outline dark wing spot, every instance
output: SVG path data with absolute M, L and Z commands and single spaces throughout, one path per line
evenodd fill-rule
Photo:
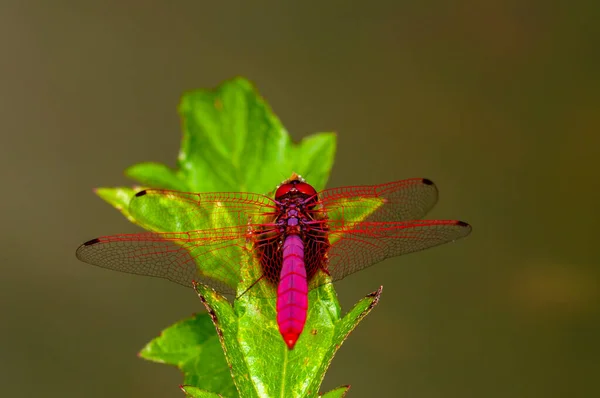
M 460 226 L 465 227 L 469 227 L 471 226 L 467 223 L 462 221 L 457 221 L 457 225 Z
M 83 242 L 83 246 L 89 246 L 100 242 L 99 238 L 95 238 L 93 239 L 88 241 L 84 243 Z
M 434 185 L 433 181 L 429 180 L 431 179 L 423 178 L 422 182 L 424 183 L 422 184 L 429 185 Z
M 146 190 L 142 190 L 142 191 L 136 193 L 135 196 L 135 197 L 139 197 L 144 195 L 148 192 Z

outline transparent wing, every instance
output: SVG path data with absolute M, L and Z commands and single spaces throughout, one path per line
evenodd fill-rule
M 128 273 L 165 278 L 185 286 L 191 287 L 194 280 L 211 285 L 217 291 L 228 294 L 234 294 L 240 281 L 240 268 L 243 263 L 242 256 L 246 249 L 245 243 L 248 238 L 246 225 L 212 230 L 169 233 L 153 233 L 125 234 L 101 237 L 86 242 L 77 249 L 76 256 L 82 261 L 105 268 Z
M 241 280 L 240 271 L 248 247 L 262 247 L 261 258 L 268 268 L 278 269 L 281 255 L 275 242 L 279 236 L 272 223 L 277 213 L 277 206 L 273 200 L 263 195 L 247 193 L 189 193 L 161 190 L 144 190 L 135 195 L 130 204 L 130 212 L 141 225 L 156 232 L 101 237 L 84 243 L 77 251 L 77 257 L 85 262 L 118 271 L 160 277 L 188 286 L 195 280 L 206 283 L 223 293 L 234 293 Z M 413 179 L 373 186 L 348 187 L 326 190 L 319 194 L 319 202 L 311 212 L 315 221 L 305 227 L 306 243 L 312 254 L 306 258 L 308 270 L 322 269 L 325 265 L 334 281 L 388 258 L 421 250 L 467 236 L 472 227 L 460 221 L 406 221 L 411 218 L 424 215 L 437 201 L 437 190 L 431 181 L 424 179 Z M 254 245 L 246 244 L 251 239 Z
M 449 220 L 424 220 L 400 222 L 365 222 L 357 223 L 349 227 L 342 221 L 329 221 L 329 236 L 336 242 L 330 246 L 327 252 L 328 263 L 327 269 L 333 280 L 337 280 L 389 258 L 422 250 L 457 240 L 468 235 L 471 230 L 471 226 L 461 221 Z
M 157 232 L 105 236 L 88 241 L 79 247 L 76 253 L 77 257 L 84 262 L 118 271 L 164 278 L 186 286 L 192 286 L 192 280 L 206 283 L 222 293 L 233 294 L 240 281 L 240 273 L 249 240 L 257 240 L 256 231 L 269 232 L 276 207 L 271 199 L 262 195 L 246 193 L 189 193 L 161 190 L 143 190 L 131 200 L 129 209 L 134 218 L 144 227 Z
M 342 187 L 324 190 L 318 194 L 320 206 L 314 210 L 326 213 L 327 217 L 332 220 L 342 220 L 348 223 L 359 221 L 382 222 L 414 220 L 424 217 L 436 203 L 438 198 L 438 190 L 432 181 L 424 178 L 414 178 L 377 185 Z
M 130 213 L 144 228 L 158 232 L 180 232 L 213 229 L 225 227 L 251 224 L 267 223 L 271 221 L 276 211 L 275 202 L 269 197 L 257 194 L 240 192 L 208 193 L 189 193 L 176 191 L 148 189 L 137 193 L 130 202 L 129 209 Z

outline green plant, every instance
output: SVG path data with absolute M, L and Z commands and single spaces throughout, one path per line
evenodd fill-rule
M 194 397 L 245 397 L 298 396 L 317 397 L 325 373 L 335 353 L 349 334 L 378 301 L 381 289 L 360 300 L 344 317 L 331 282 L 309 292 L 309 308 L 306 326 L 295 348 L 289 351 L 277 330 L 275 301 L 244 294 L 232 303 L 208 286 L 197 284 L 195 288 L 208 312 L 179 322 L 169 327 L 158 337 L 146 345 L 139 355 L 146 359 L 176 366 L 184 373 L 184 393 Z M 183 138 L 176 170 L 157 163 L 141 163 L 128 168 L 125 173 L 144 187 L 161 188 L 190 192 L 241 191 L 264 193 L 272 191 L 275 185 L 293 172 L 310 175 L 310 183 L 318 190 L 324 188 L 333 163 L 336 139 L 334 133 L 321 133 L 306 138 L 298 144 L 293 143 L 279 120 L 249 82 L 240 77 L 222 84 L 216 90 L 198 90 L 184 94 L 179 109 L 183 123 Z M 123 213 L 132 222 L 142 224 L 156 232 L 176 231 L 183 223 L 193 229 L 195 219 L 166 216 L 168 209 L 150 209 L 142 222 L 129 209 L 129 200 L 139 189 L 127 187 L 98 188 L 97 194 Z M 257 279 L 251 274 L 259 269 L 256 264 L 252 267 L 240 267 L 240 274 L 248 281 Z M 343 386 L 322 396 L 343 397 L 350 386 Z M 156 206 L 169 206 L 158 202 Z

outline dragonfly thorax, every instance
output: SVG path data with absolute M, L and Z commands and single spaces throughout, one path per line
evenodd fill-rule
M 303 198 L 296 197 L 294 198 L 285 198 L 280 204 L 279 215 L 276 222 L 279 226 L 280 232 L 286 235 L 295 234 L 301 234 L 302 232 L 303 222 L 311 219 L 306 212 L 306 206 Z

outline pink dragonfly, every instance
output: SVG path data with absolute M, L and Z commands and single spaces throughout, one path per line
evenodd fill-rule
M 240 268 L 247 251 L 257 260 L 251 264 L 260 264 L 257 281 L 265 279 L 277 301 L 277 319 L 279 330 L 289 349 L 293 349 L 304 328 L 308 305 L 308 291 L 319 285 L 317 274 L 324 273 L 334 281 L 388 258 L 425 249 L 462 238 L 470 233 L 471 227 L 466 222 L 451 220 L 420 220 L 436 203 L 439 193 L 431 180 L 420 178 L 408 179 L 379 185 L 341 187 L 318 192 L 300 176 L 294 175 L 277 187 L 274 198 L 254 193 L 187 193 L 175 191 L 148 189 L 137 193 L 130 202 L 129 211 L 140 224 L 150 230 L 161 230 L 160 219 L 177 219 L 173 232 L 126 234 L 100 237 L 86 242 L 78 248 L 76 255 L 82 261 L 102 267 L 124 272 L 165 278 L 189 287 L 196 281 L 204 282 L 224 294 L 235 294 L 241 283 Z

